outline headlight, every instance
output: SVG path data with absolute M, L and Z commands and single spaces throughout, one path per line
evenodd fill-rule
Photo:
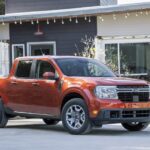
M 95 89 L 95 93 L 96 97 L 97 97 L 101 99 L 118 99 L 117 88 L 116 86 L 97 86 Z

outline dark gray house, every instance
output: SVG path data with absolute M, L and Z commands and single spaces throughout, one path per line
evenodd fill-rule
M 86 15 L 82 16 L 74 15 L 73 16 L 74 12 L 81 13 L 85 8 L 89 8 L 95 6 L 114 4 L 116 4 L 118 0 L 6 0 L 6 10 L 5 19 L 7 23 L 7 16 L 8 18 L 10 34 L 10 59 L 13 60 L 18 56 L 35 55 L 41 55 L 45 54 L 56 55 L 74 55 L 77 51 L 77 47 L 82 50 L 83 45 L 80 40 L 86 36 L 93 38 L 97 35 L 97 20 L 96 16 L 92 16 Z M 6 22 L 2 22 L 3 25 Z

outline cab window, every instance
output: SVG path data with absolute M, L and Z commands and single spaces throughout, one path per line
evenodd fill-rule
M 37 79 L 38 78 L 39 79 L 43 79 L 43 74 L 46 72 L 51 72 L 56 73 L 55 69 L 54 68 L 49 62 L 45 61 L 38 60 L 37 62 L 35 75 Z

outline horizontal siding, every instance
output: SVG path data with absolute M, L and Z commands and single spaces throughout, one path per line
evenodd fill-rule
M 65 25 L 61 24 L 61 20 L 57 21 L 57 23 L 55 23 L 51 22 L 48 26 L 45 22 L 40 23 L 41 27 L 41 29 L 44 33 L 44 35 L 40 36 L 35 36 L 34 33 L 37 29 L 37 25 L 31 25 L 31 23 L 25 23 L 21 25 L 20 24 L 16 25 L 14 24 L 10 24 L 10 43 L 13 44 L 25 44 L 25 48 L 27 46 L 27 42 L 32 42 L 51 41 L 56 41 L 56 43 L 57 51 L 56 49 L 57 55 L 73 55 L 77 52 L 75 46 L 76 43 L 81 49 L 83 48 L 83 44 L 80 42 L 82 37 L 83 38 L 84 38 L 86 34 L 89 37 L 95 37 L 97 33 L 96 20 L 96 18 L 94 17 L 92 18 L 91 19 L 91 23 L 90 23 L 86 21 L 82 18 L 79 19 L 79 23 L 77 24 L 76 24 L 74 19 L 72 22 L 69 22 L 69 20 L 63 20 L 65 21 Z
M 13 13 L 22 12 L 35 11 L 52 10 L 57 9 L 74 8 L 80 7 L 95 6 L 100 5 L 100 0 L 6 0 L 6 13 Z

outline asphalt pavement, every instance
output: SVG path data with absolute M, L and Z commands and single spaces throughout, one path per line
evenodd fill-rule
M 0 129 L 0 150 L 150 150 L 150 127 L 143 131 L 139 132 L 129 132 L 125 130 L 122 126 L 118 124 L 114 125 L 106 125 L 102 127 L 104 128 L 97 128 L 93 129 L 91 133 L 86 135 L 71 135 L 67 132 L 64 129 L 61 123 L 55 126 L 46 126 L 43 122 L 42 120 L 36 119 L 21 119 L 17 120 L 13 120 L 9 121 L 7 128 L 3 129 Z

